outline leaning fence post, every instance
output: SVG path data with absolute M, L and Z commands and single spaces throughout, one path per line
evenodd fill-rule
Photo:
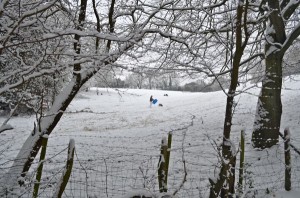
M 159 191 L 162 192 L 167 192 L 167 188 L 166 173 L 167 175 L 166 161 L 167 151 L 168 147 L 167 142 L 165 137 L 163 137 L 162 140 L 161 148 L 161 152 L 159 161 L 158 166 L 158 175 Z
M 33 198 L 37 198 L 38 197 L 38 193 L 40 184 L 41 176 L 42 178 L 43 165 L 46 153 L 47 148 L 48 136 L 49 135 L 45 134 L 43 135 L 42 136 L 42 141 L 41 145 L 42 145 L 41 151 L 40 158 L 38 166 L 36 175 L 36 179 L 34 183 Z
M 169 132 L 168 135 L 168 143 L 167 147 L 168 146 L 166 154 L 166 174 L 165 179 L 166 177 L 165 185 L 166 183 L 166 187 L 167 189 L 168 174 L 169 167 L 170 155 L 172 140 L 172 132 Z
M 238 188 L 239 194 L 242 194 L 243 192 L 243 178 L 244 166 L 244 162 L 245 146 L 245 132 L 243 129 L 241 132 L 241 136 L 240 149 L 241 147 L 240 156 L 240 160 L 239 177 Z
M 70 139 L 68 149 L 68 158 L 67 160 L 65 169 L 63 171 L 62 176 L 58 183 L 56 190 L 53 196 L 53 198 L 60 198 L 62 195 L 68 182 L 69 178 L 70 177 L 73 165 L 74 153 L 75 147 L 75 143 L 74 139 Z
M 285 189 L 286 191 L 290 191 L 291 189 L 291 160 L 290 143 L 290 132 L 288 128 L 287 127 L 284 131 L 284 142 L 285 160 Z

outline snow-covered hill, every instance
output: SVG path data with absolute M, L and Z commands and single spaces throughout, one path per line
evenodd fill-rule
M 169 131 L 173 133 L 170 168 L 168 187 L 171 193 L 180 188 L 177 197 L 207 197 L 209 193 L 208 178 L 213 177 L 217 173 L 218 157 L 215 144 L 221 143 L 225 108 L 226 96 L 223 92 L 195 93 L 155 90 L 116 90 L 101 88 L 92 88 L 87 92 L 81 92 L 72 103 L 54 131 L 49 138 L 47 154 L 48 159 L 44 168 L 44 189 L 39 196 L 44 197 L 49 196 L 66 158 L 66 148 L 70 138 L 75 139 L 76 151 L 76 158 L 71 179 L 65 192 L 66 197 L 121 197 L 136 189 L 146 188 L 151 192 L 157 192 L 157 166 L 160 150 L 161 137 L 167 137 Z M 259 197 L 274 196 L 280 197 L 288 195 L 277 191 L 284 191 L 284 161 L 282 140 L 278 146 L 262 151 L 253 150 L 250 140 L 257 99 L 259 90 L 256 86 L 236 98 L 237 105 L 235 111 L 231 136 L 233 142 L 238 147 L 241 129 L 246 129 L 246 173 L 244 194 L 246 198 L 253 195 Z M 299 112 L 300 96 L 300 77 L 296 76 L 285 80 L 282 93 L 283 113 L 281 126 L 290 128 L 293 145 L 300 147 L 300 116 Z M 33 126 L 34 117 L 16 117 L 9 122 L 16 129 L 0 134 L 0 151 L 4 151 L 0 156 L 0 168 L 5 172 L 24 141 L 31 131 Z M 293 153 L 292 182 L 293 189 L 300 191 L 300 157 Z M 152 94 L 162 106 L 155 105 L 150 108 L 149 98 Z M 186 163 L 187 181 L 180 187 L 184 176 L 183 159 Z M 21 196 L 26 197 L 32 196 L 28 189 Z M 0 118 L 1 123 L 5 118 Z

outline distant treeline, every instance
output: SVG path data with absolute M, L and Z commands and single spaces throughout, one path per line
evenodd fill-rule
M 144 84 L 140 86 L 137 86 L 128 82 L 128 81 L 117 78 L 118 79 L 111 80 L 109 84 L 104 85 L 104 87 L 119 88 L 125 88 L 144 89 L 148 89 L 169 90 L 176 91 L 197 92 L 209 92 L 221 90 L 221 88 L 220 84 L 216 81 L 206 83 L 203 81 L 199 80 L 195 82 L 186 83 L 186 84 L 179 86 L 181 85 L 174 85 L 169 86 L 164 83 L 156 83 L 155 86 L 150 87 L 148 84 Z M 222 80 L 221 84 L 224 89 L 228 88 L 228 84 L 226 81 Z M 97 83 L 97 85 L 95 86 L 102 87 L 103 87 L 103 84 Z

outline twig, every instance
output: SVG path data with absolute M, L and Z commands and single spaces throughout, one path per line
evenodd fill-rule
M 183 133 L 182 148 L 182 157 L 184 172 L 184 176 L 182 181 L 179 187 L 174 191 L 173 196 L 175 196 L 183 186 L 186 181 L 187 173 L 186 167 L 186 163 L 184 155 L 185 154 L 184 147 L 184 143 L 186 135 L 187 128 Z M 192 117 L 194 118 L 196 116 Z M 192 124 L 193 122 L 193 121 L 192 119 Z
M 11 125 L 7 124 L 8 122 L 14 114 L 16 110 L 21 102 L 25 94 L 26 93 L 23 93 L 20 99 L 17 103 L 15 107 L 11 110 L 10 115 L 8 117 L 3 123 L 0 128 L 0 134 L 5 131 L 7 130 L 11 130 L 14 129 Z M 26 89 L 28 85 L 27 83 L 26 87 Z
M 294 151 L 300 155 L 300 152 L 293 144 L 289 143 L 289 144 L 294 150 Z M 279 134 L 282 138 L 285 142 L 287 140 L 285 139 L 283 134 L 280 132 L 279 133 Z
M 105 166 L 106 170 L 105 181 L 105 189 L 106 195 L 108 198 L 108 171 L 107 164 L 105 158 L 104 159 Z
M 85 167 L 84 168 L 80 161 L 77 154 L 76 149 L 75 150 L 75 154 L 80 166 L 81 166 L 84 171 L 86 175 L 86 197 L 90 197 L 88 195 L 88 183 L 87 178 L 88 180 L 88 175 L 86 170 Z

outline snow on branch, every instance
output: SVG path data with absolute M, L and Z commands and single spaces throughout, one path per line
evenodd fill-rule
M 55 72 L 58 70 L 54 69 L 44 69 L 42 70 L 41 70 L 37 72 L 35 72 L 27 76 L 22 76 L 22 79 L 21 79 L 14 83 L 9 85 L 7 85 L 0 89 L 0 94 L 4 92 L 9 91 L 9 90 L 19 86 L 24 83 L 31 79 L 39 77 L 44 75 L 56 73 Z
M 286 41 L 283 43 L 281 51 L 284 53 L 285 53 L 292 44 L 293 42 L 294 41 L 299 37 L 300 33 L 300 23 L 298 23 L 298 24 L 293 30 L 287 37 Z
M 12 130 L 13 128 L 10 124 L 7 124 L 0 126 L 0 134 L 3 132 L 7 130 Z
M 290 0 L 286 6 L 285 5 L 281 12 L 282 15 L 285 20 L 288 20 L 293 13 L 294 13 L 296 8 L 299 6 L 300 2 L 299 0 Z
M 41 133 L 50 135 L 56 126 L 64 112 L 79 90 L 84 83 L 88 80 L 95 74 L 104 66 L 110 65 L 117 61 L 122 55 L 132 48 L 143 39 L 145 34 L 148 31 L 143 30 L 149 23 L 152 18 L 161 10 L 159 9 L 153 11 L 149 14 L 148 18 L 143 21 L 140 25 L 138 30 L 134 33 L 122 40 L 122 38 L 116 37 L 109 35 L 101 37 L 106 40 L 109 39 L 124 42 L 112 52 L 100 55 L 97 61 L 95 67 L 85 68 L 78 72 L 73 73 L 73 77 L 69 83 L 65 87 L 56 98 L 52 106 L 45 116 L 41 118 L 39 132 L 36 132 L 29 136 L 20 150 L 11 168 L 4 176 L 0 181 L 6 180 L 7 186 L 13 186 L 17 187 L 16 179 L 20 177 L 20 176 L 24 177 L 31 166 L 32 161 L 36 156 L 40 148 Z M 72 29 L 68 29 L 70 30 L 63 31 L 62 34 L 68 33 L 70 34 L 74 34 L 98 36 L 104 35 L 106 34 L 99 34 L 97 31 L 92 34 L 79 31 Z
M 1 38 L 0 41 L 2 41 L 2 45 L 0 45 L 0 53 L 1 53 L 6 44 L 9 40 L 11 35 L 15 32 L 24 20 L 29 17 L 32 16 L 36 15 L 36 14 L 44 11 L 55 5 L 55 3 L 59 0 L 54 0 L 49 2 L 41 4 L 37 7 L 34 9 L 27 11 L 21 16 L 19 20 L 14 23 L 14 25 L 12 25 L 12 28 L 10 28 L 6 35 Z
M 2 16 L 3 12 L 4 11 L 6 6 L 9 2 L 9 0 L 2 0 L 0 3 L 0 18 Z
M 177 11 L 190 11 L 197 10 L 195 11 L 204 10 L 209 10 L 220 7 L 221 6 L 225 4 L 228 0 L 222 0 L 221 2 L 213 4 L 210 4 L 206 6 L 202 6 L 200 7 L 196 6 L 192 6 L 186 7 L 188 6 L 182 7 L 178 7 L 177 5 L 177 7 L 173 5 L 175 3 L 171 1 L 172 2 L 172 6 L 171 8 L 167 7 L 162 7 L 162 10 Z M 152 4 L 143 4 L 149 7 L 156 8 L 158 7 Z

